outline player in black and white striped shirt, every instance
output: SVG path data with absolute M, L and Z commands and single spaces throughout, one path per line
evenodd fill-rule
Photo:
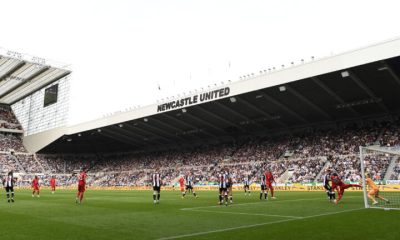
M 268 200 L 267 195 L 268 197 L 268 191 L 266 181 L 267 180 L 265 175 L 262 171 L 261 173 L 260 182 L 261 189 L 260 194 L 260 200 L 262 200 L 262 196 L 264 192 L 264 196 L 265 200 Z
M 326 173 L 323 178 L 323 185 L 325 189 L 330 202 L 334 201 L 335 199 L 335 193 L 333 189 L 332 188 L 329 183 L 331 180 L 331 169 L 327 168 L 325 171 Z
M 229 172 L 229 169 L 226 168 L 226 171 L 228 179 L 227 192 L 228 190 L 228 197 L 230 201 L 231 205 L 233 202 L 233 181 L 232 176 Z
M 244 188 L 245 194 L 245 196 L 249 195 L 250 196 L 251 194 L 249 186 L 250 186 L 250 180 L 249 176 L 246 176 L 243 181 Z
M 223 169 L 219 175 L 218 174 L 219 188 L 219 203 L 220 205 L 224 204 L 224 200 L 225 200 L 225 204 L 227 207 L 228 203 L 228 190 L 227 188 L 229 184 L 228 183 L 228 175 L 226 171 L 224 170 Z
M 153 195 L 153 199 L 154 203 L 155 204 L 159 203 L 160 197 L 161 186 L 162 182 L 160 174 L 159 174 L 157 170 L 152 176 Z
M 190 172 L 186 175 L 185 180 L 186 186 L 185 191 L 183 195 L 184 198 L 187 192 L 189 193 L 192 192 L 195 198 L 196 197 L 197 199 L 197 195 L 193 188 L 194 182 L 194 178 Z
M 3 179 L 3 185 L 6 191 L 7 198 L 9 203 L 12 202 L 14 202 L 14 185 L 16 181 L 16 180 L 13 175 L 13 171 L 10 171 L 7 176 Z

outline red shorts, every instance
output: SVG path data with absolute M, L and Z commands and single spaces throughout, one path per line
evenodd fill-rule
M 78 185 L 78 192 L 85 192 L 85 185 Z
M 38 191 L 39 191 L 39 186 L 33 186 L 33 190 Z
M 51 185 L 51 188 L 54 189 L 55 189 L 56 186 L 55 185 Z
M 180 190 L 183 191 L 185 190 L 184 186 L 180 186 Z
M 269 182 L 266 183 L 268 188 L 273 188 L 272 183 L 267 183 Z

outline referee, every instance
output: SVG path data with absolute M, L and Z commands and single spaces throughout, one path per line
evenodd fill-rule
M 323 181 L 323 185 L 325 189 L 330 202 L 334 201 L 335 199 L 335 194 L 331 187 L 329 183 L 330 180 L 331 182 L 331 170 L 332 169 L 328 168 L 325 170 L 326 174 L 324 176 Z

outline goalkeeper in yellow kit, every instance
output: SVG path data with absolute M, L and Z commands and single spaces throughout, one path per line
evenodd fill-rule
M 379 204 L 378 203 L 375 198 L 378 198 L 386 202 L 386 203 L 390 203 L 388 199 L 384 198 L 379 195 L 379 189 L 377 186 L 370 177 L 369 173 L 367 173 L 366 176 L 366 184 L 369 188 L 368 194 L 368 198 L 372 200 L 373 204 L 372 202 L 373 205 Z

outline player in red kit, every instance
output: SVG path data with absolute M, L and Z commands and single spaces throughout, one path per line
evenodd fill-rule
M 265 174 L 266 178 L 267 192 L 269 188 L 269 190 L 271 193 L 271 199 L 276 199 L 276 197 L 274 195 L 274 189 L 272 185 L 273 182 L 275 182 L 272 172 L 269 170 L 267 170 Z
M 56 184 L 56 180 L 55 176 L 52 176 L 51 180 L 50 178 L 50 183 L 52 194 L 56 193 L 55 192 Z
M 32 189 L 33 187 L 32 197 L 35 197 L 35 193 L 37 197 L 40 197 L 39 184 L 39 180 L 38 176 L 35 176 L 33 180 L 32 181 Z
M 332 191 L 333 193 L 335 189 L 338 193 L 338 197 L 339 198 L 335 199 L 335 204 L 339 204 L 337 203 L 341 200 L 342 196 L 343 198 L 344 190 L 351 187 L 357 187 L 361 188 L 363 186 L 356 184 L 347 184 L 343 183 L 341 179 L 338 175 L 337 173 L 333 173 L 331 177 L 332 187 Z
M 78 177 L 78 192 L 76 198 L 76 203 L 82 203 L 83 198 L 85 190 L 86 182 L 87 175 L 86 174 L 85 169 L 82 169 Z
M 181 195 L 182 193 L 182 198 L 184 198 L 185 194 L 185 181 L 183 176 L 181 176 L 179 180 Z

